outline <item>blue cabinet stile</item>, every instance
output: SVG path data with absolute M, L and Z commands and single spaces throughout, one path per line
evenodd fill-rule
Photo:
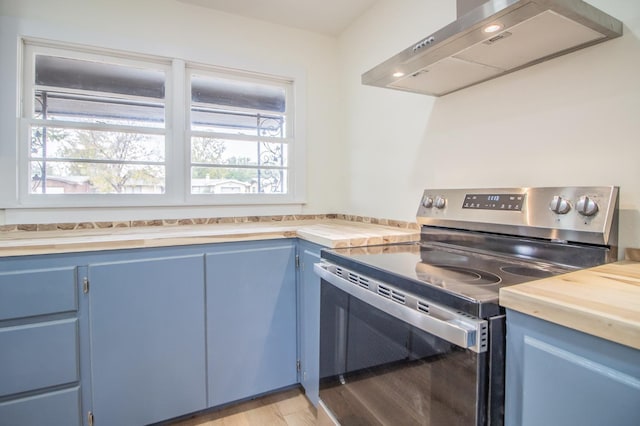
M 299 266 L 298 271 L 298 286 L 299 308 L 298 318 L 299 328 L 299 353 L 300 365 L 299 380 L 305 391 L 307 398 L 317 407 L 319 400 L 319 345 L 320 323 L 320 280 L 313 270 L 313 265 L 320 261 L 320 251 L 323 247 L 319 245 L 299 240 L 298 247 Z

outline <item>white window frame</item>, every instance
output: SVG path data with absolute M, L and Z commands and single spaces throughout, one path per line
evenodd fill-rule
M 185 187 L 184 192 L 188 201 L 197 204 L 206 203 L 211 196 L 217 198 L 217 204 L 243 204 L 239 202 L 244 198 L 250 197 L 256 203 L 264 204 L 289 202 L 295 190 L 295 158 L 296 144 L 294 83 L 292 79 L 288 79 L 262 75 L 243 71 L 233 70 L 193 63 L 188 63 L 186 69 L 186 76 L 185 80 L 187 99 L 186 111 L 185 154 Z M 285 126 L 286 137 L 271 141 L 275 143 L 282 143 L 287 145 L 287 165 L 285 169 L 287 177 L 286 193 L 282 194 L 255 193 L 247 194 L 191 194 L 191 141 L 194 136 L 210 137 L 230 140 L 251 141 L 270 141 L 266 137 L 246 137 L 208 131 L 191 131 L 191 81 L 193 75 L 273 85 L 285 89 L 285 110 L 282 114 L 286 117 Z M 253 112 L 255 111 L 229 107 L 240 112 L 242 111 Z
M 82 48 L 32 40 L 24 40 L 23 53 L 22 106 L 21 110 L 18 158 L 18 178 L 19 198 L 22 205 L 30 207 L 66 207 L 89 206 L 130 206 L 163 205 L 176 196 L 170 193 L 168 174 L 169 170 L 168 160 L 169 154 L 172 150 L 173 139 L 171 131 L 173 115 L 172 90 L 173 83 L 171 62 L 165 59 L 140 55 L 136 56 L 100 49 Z M 92 130 L 121 130 L 125 129 L 152 134 L 165 135 L 165 194 L 35 194 L 30 192 L 29 165 L 29 143 L 30 127 L 34 124 L 50 124 L 54 127 L 60 125 L 72 128 Z M 103 62 L 119 65 L 158 69 L 165 72 L 165 128 L 156 128 L 137 126 L 120 126 L 96 123 L 81 123 L 58 120 L 54 122 L 33 118 L 35 81 L 35 58 L 37 54 L 42 54 L 67 58 Z
M 273 72 L 248 71 L 188 61 L 183 59 L 161 57 L 31 38 L 22 38 L 22 62 L 20 97 L 17 161 L 17 205 L 27 208 L 110 207 L 184 206 L 269 205 L 303 204 L 305 200 L 305 154 L 304 121 L 305 75 L 299 70 L 283 73 L 279 69 L 277 77 Z M 85 60 L 104 60 L 108 63 L 156 68 L 165 71 L 165 127 L 157 132 L 165 136 L 165 193 L 159 194 L 30 194 L 29 159 L 29 145 L 30 125 L 42 122 L 32 117 L 34 85 L 34 59 L 36 53 Z M 194 69 L 199 74 L 220 72 L 238 76 L 244 75 L 270 82 L 287 82 L 291 86 L 286 90 L 288 162 L 286 194 L 191 194 L 191 135 L 190 122 L 191 98 L 190 74 Z M 114 130 L 108 126 L 72 122 L 76 128 L 90 128 L 94 130 Z

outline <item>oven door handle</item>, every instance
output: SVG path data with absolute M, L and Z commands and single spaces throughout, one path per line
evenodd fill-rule
M 454 345 L 480 353 L 486 351 L 487 347 L 486 337 L 487 333 L 487 321 L 473 318 L 447 308 L 422 301 L 412 297 L 405 298 L 405 304 L 401 303 L 363 287 L 335 274 L 332 270 L 336 267 L 328 263 L 315 263 L 314 270 L 321 279 L 350 295 L 386 313 L 423 331 L 436 336 Z M 420 301 L 422 306 L 429 306 L 428 312 L 417 309 Z M 378 285 L 375 280 L 367 279 L 370 284 Z

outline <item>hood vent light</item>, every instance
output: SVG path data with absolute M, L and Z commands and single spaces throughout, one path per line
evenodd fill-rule
M 493 33 L 499 31 L 503 28 L 503 26 L 498 24 L 491 24 L 483 29 L 484 32 L 487 33 Z

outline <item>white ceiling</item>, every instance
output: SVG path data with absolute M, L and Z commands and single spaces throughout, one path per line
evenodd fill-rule
M 352 22 L 378 0 L 177 0 L 184 3 L 202 6 L 229 13 L 262 20 L 332 36 L 337 36 Z

